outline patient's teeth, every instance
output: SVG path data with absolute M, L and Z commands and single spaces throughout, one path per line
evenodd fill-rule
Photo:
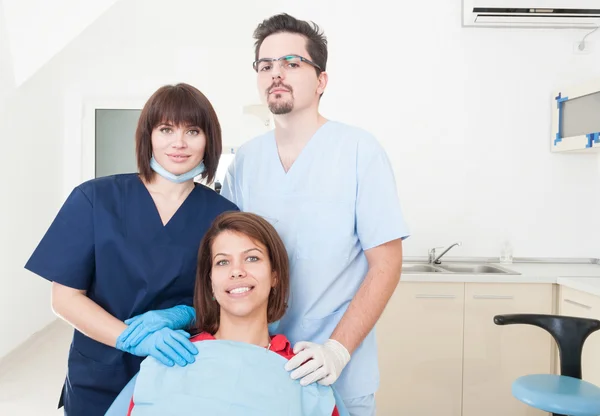
M 234 294 L 238 294 L 246 292 L 250 290 L 250 288 L 248 287 L 241 287 L 237 288 L 230 290 L 230 293 Z

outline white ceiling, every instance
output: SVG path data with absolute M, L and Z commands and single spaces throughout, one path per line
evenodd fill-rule
M 93 0 L 89 1 L 73 0 L 0 0 L 0 58 L 2 62 L 0 66 L 0 86 L 5 85 L 7 77 L 11 77 L 14 88 L 18 87 L 29 78 L 82 32 L 115 3 L 120 0 Z

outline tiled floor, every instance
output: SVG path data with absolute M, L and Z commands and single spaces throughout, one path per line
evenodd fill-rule
M 57 411 L 57 405 L 66 372 L 66 362 L 73 329 L 62 321 L 57 320 L 28 341 L 20 350 L 9 355 L 0 362 L 0 416 L 54 416 L 63 415 L 62 409 Z

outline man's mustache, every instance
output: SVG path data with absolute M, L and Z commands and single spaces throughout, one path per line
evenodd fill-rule
M 283 88 L 289 91 L 289 92 L 293 92 L 291 86 L 282 83 L 278 83 L 276 84 L 272 84 L 266 91 L 267 95 L 271 93 L 272 91 L 273 90 L 279 88 Z

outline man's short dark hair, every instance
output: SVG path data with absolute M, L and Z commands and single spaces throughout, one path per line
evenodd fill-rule
M 264 40 L 269 36 L 278 33 L 289 33 L 303 35 L 306 39 L 306 47 L 307 51 L 310 56 L 306 58 L 318 65 L 321 69 L 315 68 L 318 74 L 326 69 L 328 55 L 327 44 L 327 39 L 316 23 L 299 20 L 288 14 L 284 13 L 268 18 L 258 25 L 254 32 L 255 46 L 255 60 L 259 60 L 259 50 Z

